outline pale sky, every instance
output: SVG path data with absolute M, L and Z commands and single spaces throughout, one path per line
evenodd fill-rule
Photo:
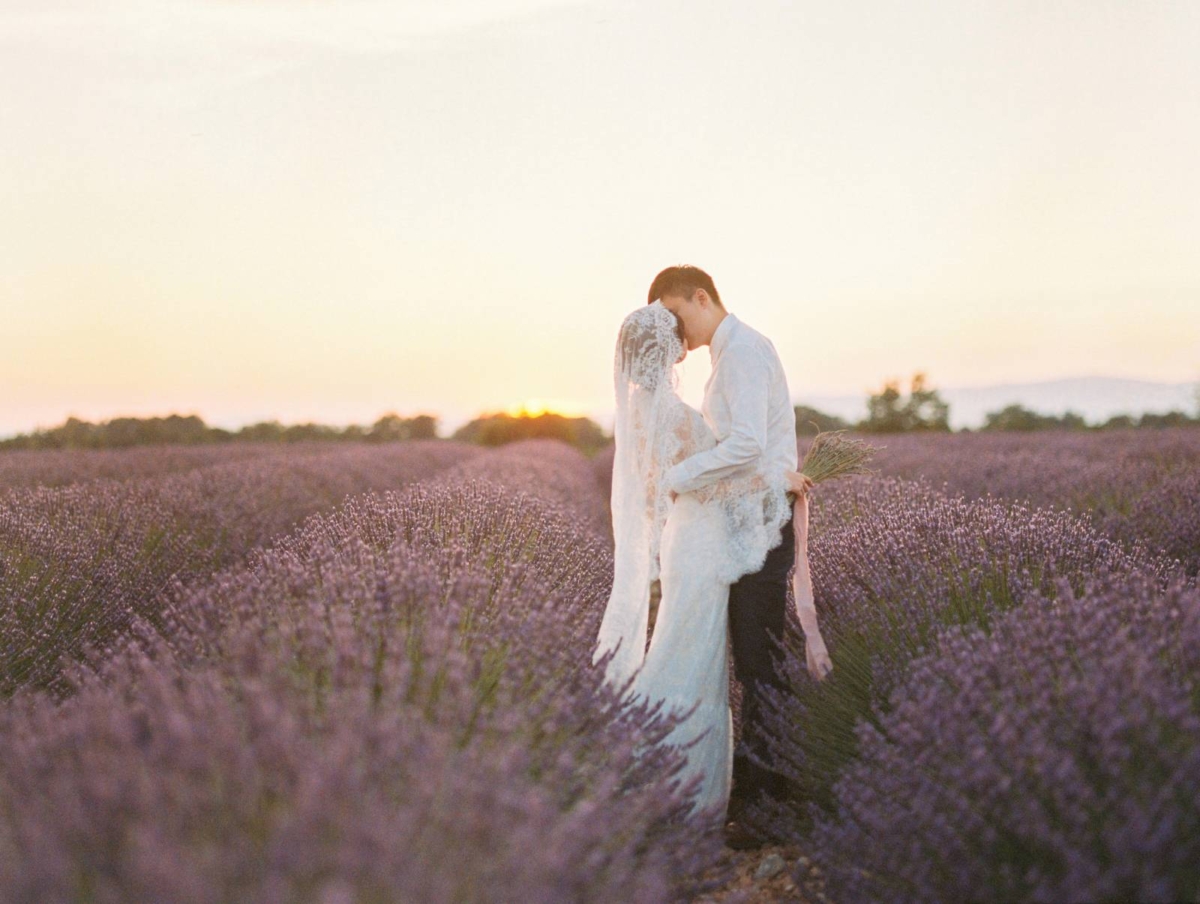
M 820 2 L 569 0 L 135 0 L 0 0 L 0 436 L 79 417 L 196 413 L 215 425 L 266 419 L 369 423 L 384 412 L 439 414 L 446 425 L 532 400 L 605 421 L 611 408 L 611 358 L 617 326 L 662 267 L 686 261 L 709 270 L 730 310 L 773 339 L 794 396 L 863 392 L 921 368 L 936 387 L 1101 374 L 1178 382 L 1200 378 L 1200 4 L 1189 2 Z M 706 349 L 685 361 L 685 392 L 696 402 L 709 365 Z

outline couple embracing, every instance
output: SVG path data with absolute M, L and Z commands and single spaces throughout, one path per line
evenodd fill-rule
M 809 478 L 798 473 L 795 416 L 782 365 L 771 341 L 725 309 L 710 275 L 695 266 L 674 266 L 659 272 L 649 289 L 647 305 L 626 316 L 620 328 L 614 362 L 616 409 L 612 509 L 615 549 L 614 586 L 601 623 L 593 664 L 606 658 L 605 679 L 629 698 L 689 714 L 664 741 L 682 747 L 687 763 L 681 779 L 701 776 L 691 813 L 723 821 L 762 794 L 781 799 L 785 792 L 784 778 L 750 759 L 747 750 L 766 758 L 761 702 L 762 688 L 785 683 L 776 663 L 782 649 L 789 574 L 796 564 L 796 606 L 805 632 L 809 671 L 821 679 L 832 667 L 816 624 L 806 557 Z M 690 351 L 708 345 L 712 364 L 701 413 L 682 401 L 674 368 Z M 742 749 L 734 751 L 727 644 L 731 638 L 736 677 L 743 684 Z M 646 647 L 651 586 L 659 579 L 661 595 L 648 651 Z

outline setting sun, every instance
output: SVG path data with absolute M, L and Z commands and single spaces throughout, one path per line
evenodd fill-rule
M 572 402 L 562 400 L 534 398 L 528 399 L 517 405 L 511 406 L 504 411 L 511 417 L 535 417 L 547 414 L 556 414 L 565 417 L 584 417 L 586 413 L 582 406 Z

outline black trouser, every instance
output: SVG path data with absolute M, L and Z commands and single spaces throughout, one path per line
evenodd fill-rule
M 761 722 L 760 686 L 767 685 L 786 689 L 787 685 L 777 666 L 777 656 L 782 655 L 770 639 L 782 644 L 786 613 L 788 578 L 795 561 L 795 543 L 792 518 L 783 527 L 781 544 L 769 552 L 762 570 L 744 576 L 729 587 L 729 620 L 735 675 L 743 686 L 742 707 L 742 745 L 767 759 L 766 731 Z M 781 775 L 751 762 L 740 745 L 734 756 L 732 798 L 745 803 L 753 801 L 763 792 L 776 799 L 784 799 L 787 781 Z

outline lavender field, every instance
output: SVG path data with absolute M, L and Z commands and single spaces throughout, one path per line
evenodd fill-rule
M 690 824 L 677 753 L 635 754 L 671 729 L 663 714 L 618 706 L 589 658 L 612 580 L 611 449 L 590 459 L 560 442 L 539 439 L 491 449 L 445 441 L 327 447 L 322 445 L 0 454 L 0 901 L 283 902 L 694 901 L 729 882 L 717 828 Z M 1197 900 L 1200 879 L 1200 431 L 1182 428 L 1078 434 L 882 436 L 876 474 L 819 486 L 813 495 L 810 551 L 814 588 L 835 670 L 821 685 L 807 677 L 799 622 L 789 615 L 788 693 L 772 697 L 773 765 L 791 780 L 788 805 L 751 811 L 760 832 L 806 852 L 786 868 L 809 897 L 834 901 Z

